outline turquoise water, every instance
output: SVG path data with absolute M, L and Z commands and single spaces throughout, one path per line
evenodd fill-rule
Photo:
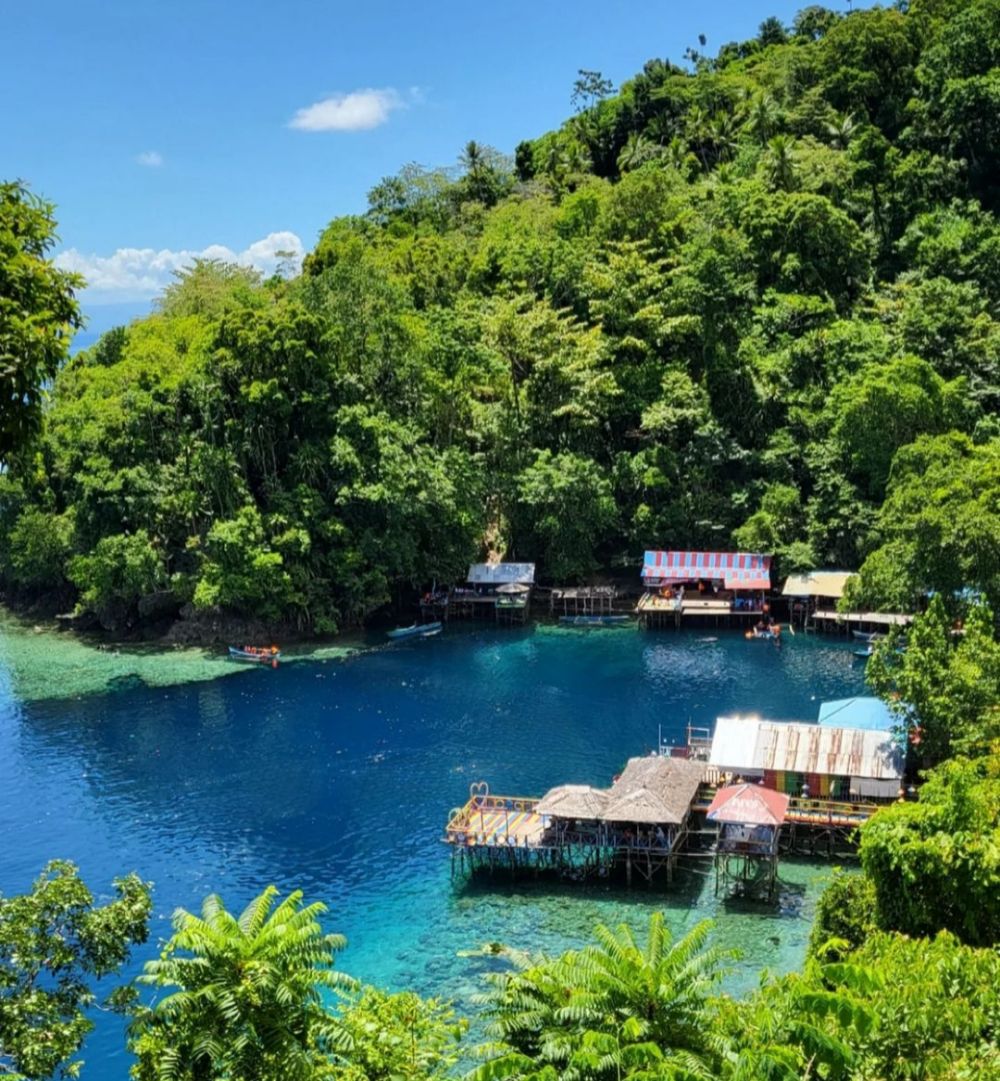
M 395 643 L 348 656 L 170 687 L 134 687 L 71 699 L 18 701 L 0 660 L 0 892 L 25 890 L 48 858 L 76 860 L 95 891 L 130 869 L 155 882 L 155 920 L 145 959 L 168 930 L 175 906 L 196 907 L 207 892 L 220 891 L 230 907 L 240 906 L 270 881 L 329 903 L 329 926 L 349 936 L 341 967 L 367 981 L 453 997 L 463 1010 L 493 961 L 458 955 L 489 940 L 553 952 L 584 941 L 596 920 L 643 922 L 654 907 L 664 908 L 678 931 L 706 916 L 718 917 L 717 938 L 746 954 L 728 982 L 734 992 L 754 984 L 759 969 L 788 970 L 800 962 L 813 906 L 828 867 L 784 862 L 779 903 L 773 907 L 715 899 L 709 877 L 687 872 L 670 892 L 542 883 L 465 887 L 450 881 L 448 853 L 439 839 L 449 809 L 465 801 L 470 782 L 486 778 L 495 792 L 532 796 L 561 781 L 606 784 L 628 756 L 655 746 L 659 725 L 666 739 L 682 743 L 686 724 L 709 725 L 721 712 L 752 711 L 776 719 L 815 719 L 820 701 L 860 692 L 864 673 L 843 641 L 797 636 L 777 646 L 731 633 L 643 633 L 633 629 L 585 631 L 544 628 L 501 632 L 450 628 L 436 639 Z M 102 1016 L 85 1052 L 87 1078 L 124 1081 L 128 1064 L 116 1021 Z

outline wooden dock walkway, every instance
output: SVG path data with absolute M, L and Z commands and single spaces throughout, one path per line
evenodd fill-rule
M 450 812 L 442 841 L 451 847 L 452 875 L 484 871 L 550 871 L 578 881 L 595 875 L 606 878 L 616 869 L 623 870 L 630 885 L 635 874 L 651 883 L 658 872 L 665 870 L 668 883 L 680 857 L 715 858 L 718 830 L 704 817 L 717 790 L 714 783 L 701 784 L 679 826 L 669 829 L 633 829 L 614 824 L 566 819 L 538 812 L 539 798 L 493 795 L 483 783 L 471 786 L 468 802 Z M 837 857 L 849 856 L 853 850 L 855 831 L 878 811 L 878 804 L 791 797 L 781 833 L 781 852 Z
M 695 619 L 713 621 L 715 625 L 727 625 L 733 622 L 741 623 L 750 619 L 759 619 L 765 611 L 761 603 L 749 604 L 741 597 L 739 605 L 733 599 L 711 595 L 706 596 L 696 593 L 679 598 L 664 597 L 656 593 L 647 593 L 640 598 L 635 609 L 641 626 L 648 628 L 671 626 L 680 627 L 685 620 Z

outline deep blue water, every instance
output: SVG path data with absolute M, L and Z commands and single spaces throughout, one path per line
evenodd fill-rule
M 561 781 L 606 784 L 628 756 L 652 748 L 661 724 L 665 738 L 682 743 L 686 724 L 708 725 L 722 712 L 756 712 L 774 719 L 815 719 L 820 701 L 861 691 L 863 676 L 844 641 L 797 636 L 778 646 L 735 634 L 538 629 L 500 632 L 449 628 L 441 637 L 380 647 L 344 660 L 298 664 L 165 689 L 137 689 L 80 699 L 19 704 L 0 675 L 0 892 L 25 890 L 48 858 L 72 858 L 98 893 L 117 875 L 132 869 L 156 883 L 153 938 L 137 960 L 151 956 L 175 906 L 195 907 L 212 890 L 238 908 L 270 881 L 329 903 L 329 925 L 350 938 L 341 966 L 364 980 L 454 997 L 462 1009 L 489 962 L 459 957 L 458 952 L 491 940 L 554 951 L 584 940 L 595 920 L 645 919 L 652 906 L 666 907 L 672 926 L 680 930 L 706 915 L 719 915 L 719 939 L 742 945 L 747 957 L 734 977 L 734 989 L 753 983 L 759 967 L 787 968 L 799 962 L 818 882 L 815 867 L 784 865 L 781 904 L 775 909 L 714 900 L 710 881 L 691 873 L 670 894 L 545 884 L 461 889 L 450 882 L 448 852 L 439 840 L 448 811 L 465 800 L 470 782 L 486 778 L 495 792 L 532 796 Z M 124 1081 L 128 1064 L 117 1023 L 102 1016 L 85 1052 L 87 1079 Z

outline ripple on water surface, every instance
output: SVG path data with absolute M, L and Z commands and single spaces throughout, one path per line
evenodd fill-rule
M 194 907 L 212 889 L 237 907 L 270 881 L 329 902 L 329 925 L 348 934 L 343 966 L 364 980 L 455 997 L 463 1007 L 495 961 L 458 955 L 489 940 L 553 952 L 586 941 L 594 922 L 644 921 L 655 907 L 666 909 L 671 927 L 681 932 L 708 915 L 717 918 L 716 940 L 745 953 L 728 984 L 735 991 L 754 984 L 761 966 L 784 971 L 800 962 L 814 902 L 828 867 L 784 861 L 779 903 L 772 907 L 715 898 L 710 876 L 687 873 L 670 893 L 544 883 L 455 888 L 440 837 L 447 810 L 465 800 L 469 783 L 484 777 L 495 791 L 532 795 L 565 781 L 605 785 L 628 757 L 654 746 L 660 725 L 665 739 L 682 743 L 687 723 L 707 726 L 722 712 L 756 712 L 771 718 L 814 719 L 821 700 L 860 692 L 863 674 L 843 642 L 797 636 L 779 647 L 733 634 L 644 634 L 631 629 L 585 632 L 545 627 L 507 633 L 451 628 L 438 639 L 404 642 L 339 659 L 242 672 L 233 678 L 37 702 L 23 701 L 0 659 L 0 836 L 0 891 L 25 889 L 45 861 L 56 856 L 74 859 L 96 889 L 130 868 L 155 882 L 154 938 L 138 960 L 151 956 L 175 906 Z M 90 1079 L 124 1081 L 127 1066 L 117 1025 L 101 1017 L 86 1054 Z

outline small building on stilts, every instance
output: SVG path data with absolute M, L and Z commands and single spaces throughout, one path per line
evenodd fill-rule
M 641 574 L 645 592 L 636 606 L 640 624 L 643 628 L 680 627 L 691 620 L 712 621 L 717 625 L 742 624 L 759 620 L 767 614 L 769 606 L 771 556 L 757 553 L 681 551 L 646 551 Z
M 745 895 L 762 894 L 773 899 L 776 886 L 780 835 L 788 809 L 790 796 L 755 784 L 743 783 L 724 787 L 717 791 L 706 813 L 706 821 L 718 825 L 714 858 L 716 895 L 721 889 Z
M 489 619 L 499 624 L 523 625 L 528 621 L 535 578 L 535 563 L 500 562 L 472 564 L 469 568 L 467 582 L 446 592 L 440 591 L 427 594 L 421 601 L 421 616 L 446 622 L 452 619 Z

